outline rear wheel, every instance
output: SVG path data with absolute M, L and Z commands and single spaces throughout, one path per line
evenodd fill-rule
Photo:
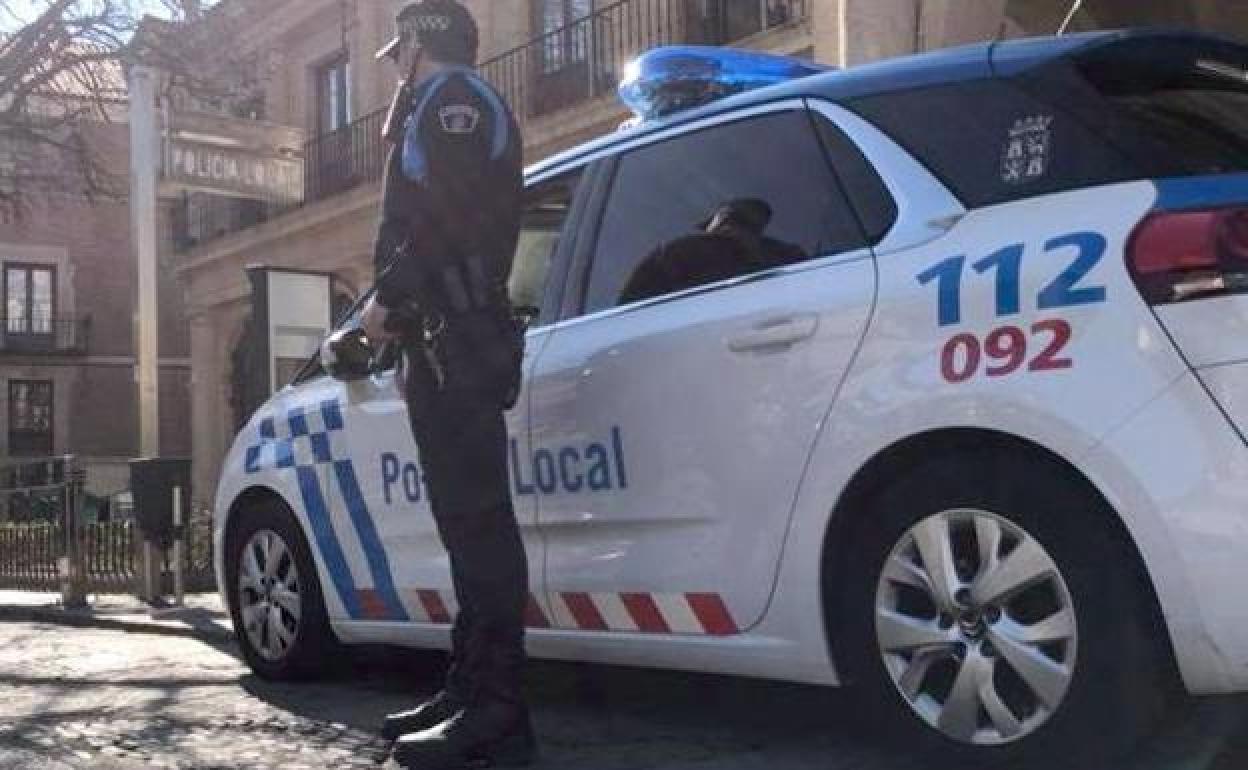
M 247 509 L 238 515 L 227 540 L 227 573 L 230 608 L 236 636 L 247 663 L 256 674 L 266 679 L 281 680 L 304 678 L 323 672 L 335 645 L 311 554 L 300 529 L 291 513 L 280 503 L 272 502 Z
M 871 721 L 909 734 L 946 761 L 1001 763 L 1077 755 L 1094 761 L 1129 748 L 1153 725 L 1164 709 L 1162 657 L 1167 650 L 1133 549 L 1114 525 L 1104 502 L 1066 469 L 1049 460 L 983 452 L 934 461 L 905 476 L 875 498 L 854 537 L 841 615 L 845 634 L 842 651 Z

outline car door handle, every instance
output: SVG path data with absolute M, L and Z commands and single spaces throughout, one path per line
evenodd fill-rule
M 806 315 L 781 317 L 769 319 L 756 324 L 748 331 L 730 338 L 727 342 L 728 348 L 734 353 L 760 353 L 785 352 L 796 344 L 813 336 L 818 326 L 818 317 L 812 313 Z

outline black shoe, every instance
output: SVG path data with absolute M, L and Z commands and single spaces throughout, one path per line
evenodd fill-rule
M 382 738 L 388 741 L 394 741 L 409 733 L 417 733 L 437 726 L 446 721 L 462 710 L 465 705 L 463 701 L 446 690 L 442 690 L 427 701 L 412 710 L 393 714 L 386 717 L 382 730 Z
M 524 707 L 497 701 L 467 707 L 445 722 L 425 731 L 404 735 L 394 746 L 393 757 L 399 765 L 410 770 L 461 770 L 465 768 L 498 767 L 527 767 L 537 759 L 537 745 L 528 712 Z

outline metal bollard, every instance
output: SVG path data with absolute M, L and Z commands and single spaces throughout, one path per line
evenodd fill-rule
M 85 470 L 78 467 L 72 458 L 64 458 L 64 483 L 63 504 L 65 555 L 58 562 L 58 571 L 61 584 L 62 604 L 67 608 L 83 608 L 87 606 L 85 581 L 85 570 L 82 561 L 81 542 L 82 507 L 84 502 Z
M 173 573 L 175 602 L 176 606 L 183 606 L 185 597 L 184 565 L 185 559 L 185 543 L 186 533 L 183 527 L 182 488 L 176 485 L 173 490 L 173 525 L 174 529 L 173 550 Z
M 144 536 L 142 546 L 142 600 L 150 604 L 156 603 L 160 596 L 158 582 L 159 563 L 157 547 Z

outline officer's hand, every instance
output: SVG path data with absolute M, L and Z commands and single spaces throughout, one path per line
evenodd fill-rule
M 375 296 L 367 302 L 361 317 L 361 326 L 371 346 L 375 349 L 394 338 L 394 334 L 386 329 L 386 322 L 390 311 L 378 303 Z

